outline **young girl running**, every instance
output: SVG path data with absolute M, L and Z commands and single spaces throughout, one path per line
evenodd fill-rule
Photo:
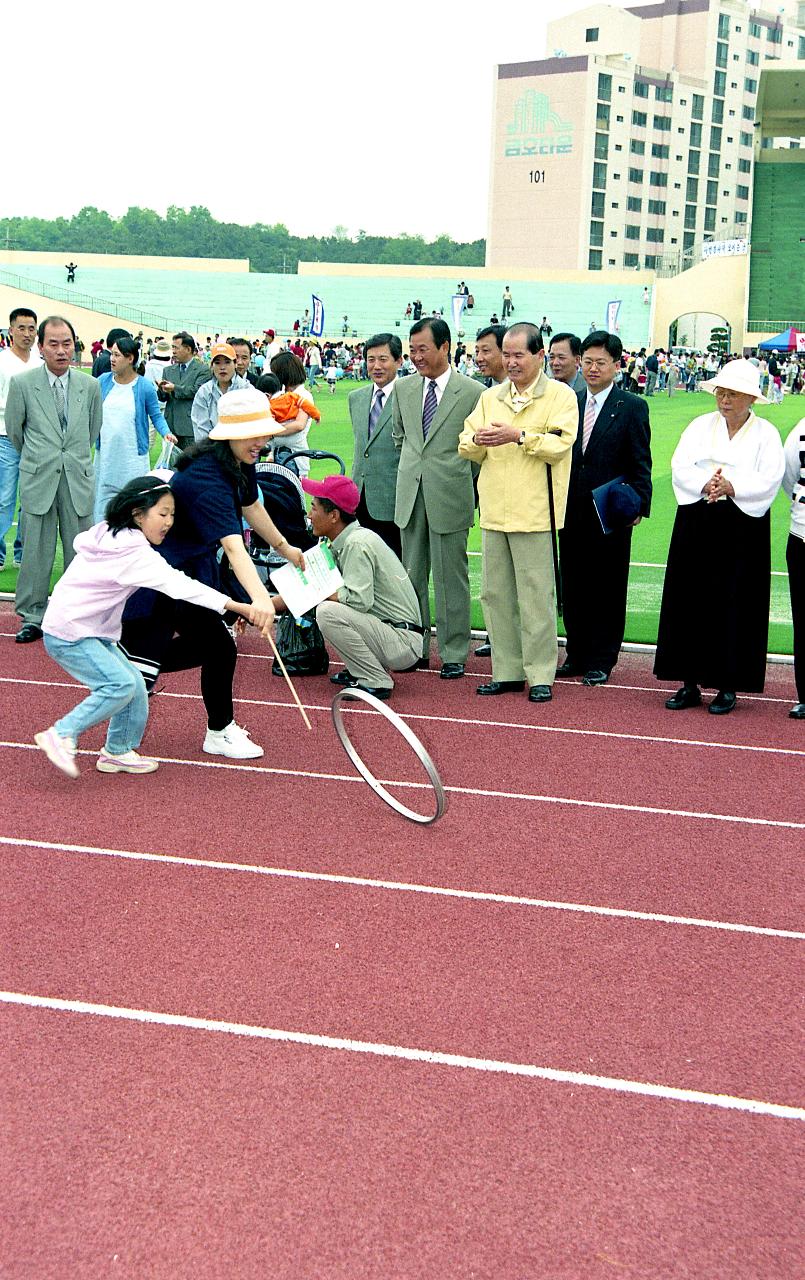
M 53 726 L 35 735 L 35 741 L 54 765 L 71 778 L 80 775 L 75 758 L 79 734 L 97 724 L 109 719 L 106 743 L 95 764 L 102 773 L 150 773 L 157 769 L 158 761 L 138 755 L 148 716 L 148 698 L 142 675 L 116 646 L 121 634 L 121 616 L 127 599 L 142 586 L 223 614 L 227 610 L 241 615 L 265 630 L 272 620 L 265 611 L 233 600 L 171 567 L 153 548 L 162 543 L 174 520 L 174 499 L 168 485 L 157 477 L 146 476 L 130 481 L 107 506 L 106 519 L 75 538 L 75 558 L 56 585 L 42 623 L 46 651 L 67 672 L 92 692 Z

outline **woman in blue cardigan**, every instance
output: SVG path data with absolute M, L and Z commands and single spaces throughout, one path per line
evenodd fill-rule
M 150 469 L 149 450 L 149 420 L 163 439 L 177 443 L 160 409 L 154 384 L 136 372 L 140 356 L 139 344 L 132 338 L 120 336 L 111 348 L 111 371 L 101 375 L 99 382 L 103 405 L 103 424 L 95 455 L 95 493 L 94 522 L 103 521 L 107 504 L 127 482 L 144 474 Z

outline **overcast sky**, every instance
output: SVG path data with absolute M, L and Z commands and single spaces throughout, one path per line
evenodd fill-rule
M 533 0 L 497 11 L 494 4 L 347 5 L 310 0 L 304 5 L 193 4 L 72 6 L 43 0 L 31 7 L 18 0 L 4 0 L 0 17 L 5 112 L 0 215 L 69 216 L 88 204 L 118 215 L 134 204 L 164 212 L 169 205 L 203 205 L 225 221 L 283 223 L 296 234 L 326 234 L 339 224 L 351 232 L 439 235 L 468 241 L 485 235 L 494 65 L 545 56 L 546 21 L 587 7 L 579 0 Z

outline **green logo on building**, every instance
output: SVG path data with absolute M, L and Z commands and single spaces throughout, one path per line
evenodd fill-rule
M 507 124 L 504 151 L 505 156 L 522 156 L 527 157 L 571 154 L 573 147 L 573 125 L 551 110 L 550 102 L 547 96 L 534 90 L 527 90 L 515 103 L 513 120 Z

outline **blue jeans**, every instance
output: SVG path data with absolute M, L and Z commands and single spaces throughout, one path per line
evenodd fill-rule
M 106 749 L 113 754 L 122 754 L 140 746 L 148 718 L 148 698 L 143 677 L 113 642 L 92 637 L 76 641 L 65 641 L 45 632 L 44 644 L 49 655 L 68 673 L 91 690 L 90 695 L 54 724 L 57 734 L 77 740 L 82 732 L 108 719 Z
M 16 506 L 20 455 L 6 436 L 0 434 L 0 562 L 5 562 L 5 537 L 13 523 Z M 21 519 L 14 544 L 14 558 L 19 560 L 22 552 Z
M 307 384 L 311 389 L 315 389 L 317 376 L 321 374 L 321 367 L 318 365 L 309 365 Z

